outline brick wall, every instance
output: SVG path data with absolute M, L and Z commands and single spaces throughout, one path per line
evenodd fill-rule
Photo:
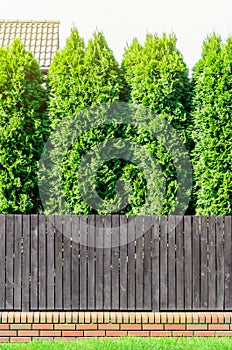
M 51 340 L 52 339 L 63 339 L 72 340 L 84 337 L 105 337 L 134 336 L 232 336 L 232 312 L 164 312 L 160 313 L 144 312 L 26 312 L 2 312 L 0 315 L 0 342 L 28 342 L 36 338 Z

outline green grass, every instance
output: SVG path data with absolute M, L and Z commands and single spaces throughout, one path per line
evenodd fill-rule
M 30 343 L 14 343 L 0 344 L 0 349 L 18 349 L 22 350 L 25 349 L 32 350 L 30 349 L 39 350 L 43 349 L 54 350 L 72 350 L 76 349 L 91 350 L 130 350 L 149 350 L 153 349 L 158 350 L 170 350 L 174 349 L 189 350 L 223 350 L 232 349 L 232 338 L 225 337 L 219 338 L 199 338 L 195 337 L 189 338 L 152 338 L 130 337 L 125 337 L 117 340 L 103 339 L 85 339 L 78 341 L 41 341 L 37 340 Z

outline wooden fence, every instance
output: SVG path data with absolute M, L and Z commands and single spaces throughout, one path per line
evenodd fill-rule
M 232 310 L 232 249 L 231 216 L 220 217 L 168 216 L 146 216 L 128 217 L 116 215 L 65 216 L 23 215 L 0 215 L 0 310 L 150 310 L 154 311 L 177 310 Z

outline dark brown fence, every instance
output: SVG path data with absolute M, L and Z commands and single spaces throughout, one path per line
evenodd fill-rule
M 220 217 L 162 216 L 146 216 L 128 217 L 116 215 L 65 216 L 21 215 L 0 215 L 0 310 L 151 310 L 155 311 L 170 310 L 232 310 L 232 249 L 231 216 Z

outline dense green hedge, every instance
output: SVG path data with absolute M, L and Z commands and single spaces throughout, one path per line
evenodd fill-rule
M 65 47 L 57 52 L 48 73 L 45 90 L 38 65 L 30 53 L 26 52 L 18 39 L 10 48 L 0 49 L 0 213 L 27 213 L 38 212 L 41 206 L 38 190 L 38 164 L 45 141 L 50 133 L 50 138 L 40 163 L 40 193 L 46 200 L 45 212 L 58 213 L 70 212 L 87 214 L 94 213 L 160 214 L 183 213 L 185 206 L 180 203 L 190 196 L 189 190 L 185 194 L 185 184 L 189 181 L 184 159 L 191 155 L 194 187 L 187 213 L 203 215 L 220 215 L 231 214 L 232 194 L 231 176 L 232 138 L 231 128 L 232 72 L 232 38 L 223 43 L 216 34 L 207 37 L 203 45 L 202 56 L 195 66 L 192 80 L 188 76 L 188 69 L 180 52 L 177 48 L 175 35 L 147 35 L 143 45 L 136 38 L 125 49 L 121 66 L 117 62 L 102 33 L 96 32 L 86 45 L 76 29 L 72 30 Z M 150 180 L 142 165 L 146 162 L 147 152 L 156 159 L 162 172 L 165 185 L 165 198 L 158 192 L 160 184 L 156 171 L 152 169 Z M 168 125 L 165 120 L 173 126 L 186 149 L 179 152 L 179 140 L 168 136 Z M 148 118 L 153 126 L 159 119 L 161 135 L 152 133 L 146 125 Z M 182 168 L 181 193 L 176 203 L 178 187 L 178 172 L 176 167 Z M 145 206 L 149 193 L 149 185 L 154 191 L 154 205 Z M 143 106 L 140 111 L 133 106 Z M 122 139 L 129 141 L 123 146 Z M 164 145 L 165 137 L 169 147 Z M 99 164 L 97 171 L 92 170 Z M 138 123 L 138 117 L 144 124 Z M 135 108 L 135 115 L 130 113 Z M 107 155 L 104 161 L 103 152 Z

